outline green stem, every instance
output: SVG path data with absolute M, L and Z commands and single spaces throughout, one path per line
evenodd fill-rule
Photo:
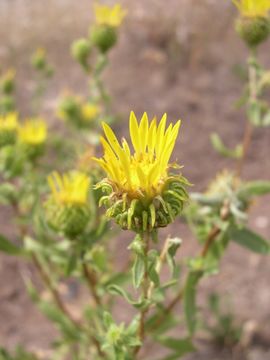
M 249 88 L 249 96 L 248 105 L 254 103 L 256 103 L 258 99 L 257 72 L 256 66 L 254 64 L 256 61 L 256 52 L 257 51 L 253 50 L 250 57 L 248 61 Z M 247 157 L 252 137 L 254 128 L 250 120 L 247 120 L 244 132 L 242 143 L 242 155 L 238 162 L 237 169 L 236 174 L 237 172 L 237 176 L 241 177 L 243 170 L 244 164 Z
M 151 283 L 149 280 L 148 267 L 148 254 L 150 246 L 150 242 L 151 234 L 149 231 L 145 231 L 143 235 L 144 245 L 144 276 L 142 286 L 142 292 L 143 300 L 146 301 L 149 299 Z M 138 354 L 143 345 L 144 340 L 145 336 L 145 324 L 146 316 L 149 310 L 149 306 L 147 306 L 141 310 L 138 331 L 138 337 L 141 343 L 141 345 L 135 348 L 134 353 L 134 358 Z

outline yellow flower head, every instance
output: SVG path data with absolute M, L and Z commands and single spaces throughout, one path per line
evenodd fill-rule
M 13 112 L 3 116 L 0 116 L 0 132 L 3 131 L 16 131 L 18 127 L 18 114 L 14 112 Z
M 55 172 L 48 177 L 48 181 L 52 194 L 53 199 L 57 204 L 64 205 L 83 205 L 87 204 L 90 187 L 90 180 L 88 176 L 81 172 L 74 171 L 65 174 L 61 176 L 59 173 Z
M 81 110 L 82 116 L 85 121 L 91 121 L 96 119 L 100 114 L 100 107 L 96 104 L 95 104 L 86 103 L 81 106 Z
M 267 17 L 270 9 L 270 0 L 233 0 L 233 2 L 239 10 L 240 14 L 245 17 Z
M 126 11 L 122 8 L 120 4 L 116 4 L 112 7 L 110 7 L 106 5 L 101 5 L 97 3 L 94 6 L 94 7 L 96 22 L 99 25 L 106 25 L 114 27 L 119 27 L 121 24 L 123 20 L 126 15 Z
M 122 144 L 119 143 L 115 135 L 109 126 L 103 122 L 103 127 L 106 138 L 101 137 L 101 142 L 104 149 L 104 157 L 96 160 L 106 172 L 110 181 L 116 186 L 120 193 L 127 193 L 130 198 L 146 198 L 151 199 L 160 194 L 164 184 L 168 178 L 169 161 L 176 141 L 180 125 L 180 120 L 174 125 L 170 124 L 166 130 L 166 124 L 167 116 L 165 113 L 158 125 L 155 118 L 149 123 L 148 117 L 145 112 L 139 124 L 138 123 L 135 114 L 131 111 L 129 124 L 131 141 L 134 149 L 134 153 L 132 153 L 126 140 L 122 139 Z
M 19 140 L 23 143 L 29 145 L 41 145 L 46 141 L 47 135 L 47 126 L 45 122 L 43 120 L 39 119 L 31 119 L 27 121 L 24 124 L 19 127 Z

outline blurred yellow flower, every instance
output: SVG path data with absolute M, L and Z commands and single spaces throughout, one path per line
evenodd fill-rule
M 82 116 L 84 120 L 89 121 L 95 120 L 100 114 L 100 107 L 96 104 L 94 104 L 86 103 L 82 105 L 81 110 Z
M 165 113 L 158 125 L 155 117 L 149 124 L 148 115 L 144 113 L 139 124 L 138 123 L 135 114 L 131 111 L 129 124 L 131 141 L 135 152 L 132 155 L 129 145 L 125 139 L 122 140 L 122 144 L 119 143 L 114 133 L 106 123 L 103 123 L 103 127 L 106 138 L 101 137 L 101 142 L 104 149 L 104 156 L 100 159 L 95 159 L 107 173 L 109 181 L 117 188 L 119 193 L 127 193 L 130 199 L 143 198 L 152 199 L 156 196 L 162 193 L 163 187 L 169 177 L 168 172 L 169 166 L 169 161 L 177 138 L 180 125 L 180 119 L 175 125 L 171 124 L 166 128 L 167 115 Z
M 24 124 L 19 127 L 19 138 L 20 142 L 21 142 L 28 145 L 39 145 L 43 144 L 46 140 L 47 136 L 47 126 L 45 122 L 43 120 L 39 119 L 29 119 L 31 120 L 27 120 Z
M 59 173 L 55 172 L 48 177 L 48 181 L 52 194 L 54 200 L 57 204 L 70 205 L 83 205 L 87 204 L 90 187 L 90 180 L 88 176 L 80 172 L 75 171 L 60 175 Z
M 270 0 L 232 0 L 233 2 L 239 10 L 240 14 L 245 17 L 267 17 L 270 9 Z
M 119 27 L 121 24 L 127 12 L 124 10 L 120 4 L 116 4 L 112 7 L 110 7 L 106 5 L 101 5 L 97 3 L 93 5 L 95 6 L 94 7 L 96 22 L 99 25 L 106 25 L 114 27 Z
M 14 112 L 10 113 L 6 114 L 8 115 L 4 115 L 0 116 L 0 131 L 16 131 L 18 127 L 18 114 Z

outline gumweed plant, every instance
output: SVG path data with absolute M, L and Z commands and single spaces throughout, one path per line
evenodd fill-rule
M 270 112 L 265 94 L 270 84 L 270 72 L 260 66 L 257 59 L 258 49 L 269 36 L 269 1 L 235 0 L 234 4 L 238 14 L 235 25 L 237 33 L 247 46 L 250 54 L 247 64 L 245 88 L 240 102 L 246 109 L 247 123 L 242 142 L 233 149 L 226 148 L 218 134 L 212 135 L 212 144 L 221 155 L 234 159 L 235 165 L 218 173 L 203 192 L 197 193 L 181 172 L 176 144 L 179 140 L 180 120 L 171 123 L 167 121 L 167 115 L 153 117 L 146 113 L 138 117 L 131 111 L 129 118 L 129 138 L 120 139 L 114 128 L 113 118 L 101 74 L 108 63 L 108 53 L 115 46 L 126 11 L 118 4 L 109 6 L 98 3 L 94 4 L 94 23 L 90 26 L 89 35 L 74 42 L 71 47 L 72 55 L 82 68 L 90 84 L 89 94 L 82 96 L 69 92 L 64 94 L 57 108 L 57 115 L 71 126 L 70 136 L 60 134 L 54 144 L 51 140 L 57 131 L 52 131 L 41 113 L 44 85 L 52 74 L 45 50 L 39 48 L 32 57 L 31 62 L 38 76 L 36 101 L 27 120 L 22 119 L 19 109 L 14 109 L 13 92 L 15 87 L 13 71 L 0 75 L 0 203 L 10 209 L 16 235 L 12 241 L 0 234 L 0 250 L 11 255 L 20 256 L 35 267 L 40 280 L 24 275 L 26 286 L 32 299 L 40 309 L 58 328 L 58 333 L 47 359 L 98 359 L 119 360 L 154 359 L 149 343 L 154 345 L 160 360 L 177 359 L 195 350 L 196 332 L 199 328 L 197 298 L 200 294 L 199 285 L 204 278 L 218 273 L 223 256 L 232 241 L 256 253 L 267 255 L 270 251 L 269 242 L 248 227 L 249 210 L 258 196 L 270 193 L 270 182 L 261 180 L 251 181 L 244 178 L 243 171 L 253 133 L 257 127 L 269 126 Z M 238 342 L 242 332 L 234 329 L 234 323 L 220 312 L 216 310 L 217 326 L 207 329 L 223 343 L 225 338 Z M 189 257 L 177 253 L 183 241 L 178 229 L 179 219 L 185 223 L 199 244 L 199 252 Z M 5 360 L 41 360 L 42 356 L 19 349 L 11 354 L 0 348 L 0 356 Z M 119 263 L 119 246 L 127 248 L 126 264 Z M 133 235 L 131 241 L 118 243 L 116 237 L 120 233 Z M 119 306 L 125 306 L 125 322 L 118 322 Z M 84 299 L 78 299 L 78 289 L 89 290 Z M 171 224 L 172 237 L 163 235 Z M 174 311 L 182 301 L 182 311 Z M 88 136 L 93 136 L 96 141 L 90 141 Z M 101 149 L 94 149 L 97 142 Z M 5 97 L 10 97 L 9 105 Z

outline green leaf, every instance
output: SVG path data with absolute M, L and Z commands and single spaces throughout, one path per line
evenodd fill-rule
M 270 181 L 251 181 L 253 182 L 248 182 L 243 185 L 238 191 L 237 195 L 241 198 L 248 199 L 251 197 L 256 196 L 266 195 L 266 194 L 270 193 Z
M 2 235 L 0 235 L 0 251 L 6 253 L 10 255 L 14 255 L 19 256 L 17 255 L 22 255 L 24 254 L 24 250 L 21 248 L 15 245 L 11 242 L 5 237 Z
M 178 356 L 183 356 L 183 355 L 194 351 L 195 349 L 190 338 L 178 339 L 179 338 L 167 337 L 162 337 L 158 339 L 158 342 L 164 346 L 172 350 L 176 351 Z
M 123 297 L 127 302 L 137 308 L 141 309 L 146 307 L 149 305 L 149 301 L 134 301 L 129 293 L 127 293 L 124 289 L 119 286 L 115 285 L 112 285 L 107 288 L 108 292 L 114 295 L 119 295 Z
M 247 113 L 249 121 L 255 126 L 259 126 L 261 122 L 261 108 L 260 104 L 256 99 L 255 101 L 251 101 L 248 106 Z
M 133 265 L 132 269 L 133 285 L 136 289 L 139 288 L 142 283 L 144 277 L 145 269 L 145 263 L 144 259 L 141 255 L 137 255 L 135 259 L 134 265 Z
M 229 234 L 232 240 L 238 244 L 256 253 L 262 254 L 265 255 L 270 254 L 270 242 L 266 240 L 258 234 L 244 227 L 243 228 L 239 228 L 235 226 L 232 226 L 229 230 Z
M 241 158 L 243 150 L 242 149 L 242 145 L 237 145 L 234 149 L 230 149 L 226 147 L 217 133 L 212 133 L 210 139 L 213 147 L 220 155 L 231 158 L 237 159 Z
M 187 279 L 185 287 L 184 296 L 184 311 L 187 325 L 190 335 L 193 335 L 195 331 L 196 325 L 196 314 L 197 310 L 196 303 L 196 288 L 199 281 L 203 274 L 201 271 L 197 271 L 199 272 L 190 272 Z
M 169 265 L 172 276 L 176 275 L 175 274 L 176 267 L 175 258 L 176 253 L 178 249 L 181 245 L 182 244 L 182 240 L 179 238 L 171 238 L 169 241 L 168 249 L 167 252 L 166 257 L 168 265 Z

